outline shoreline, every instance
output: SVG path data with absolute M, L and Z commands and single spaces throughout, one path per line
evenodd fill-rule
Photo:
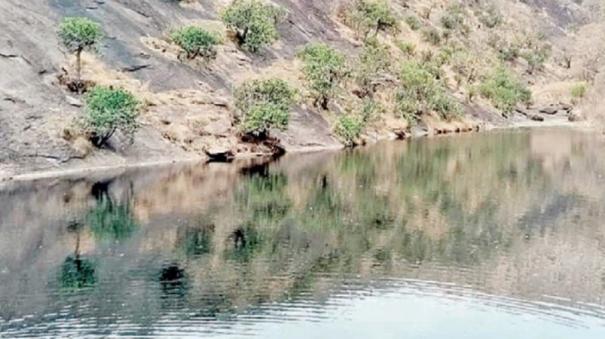
M 23 173 L 3 175 L 0 171 L 0 189 L 11 183 L 20 183 L 50 179 L 56 179 L 77 178 L 101 173 L 104 175 L 116 175 L 129 170 L 143 169 L 148 168 L 177 165 L 198 164 L 208 164 L 208 158 L 203 156 L 192 156 L 175 159 L 160 159 L 149 161 L 142 161 L 123 164 L 109 165 L 92 165 L 75 167 L 71 168 L 67 167 L 53 169 L 27 170 L 22 166 Z M 567 119 L 563 120 L 557 120 L 538 122 L 529 121 L 523 122 L 516 122 L 509 125 L 498 126 L 494 125 L 483 126 L 477 131 L 444 133 L 432 135 L 423 134 L 417 135 L 412 135 L 401 141 L 410 141 L 425 138 L 430 138 L 444 136 L 463 135 L 485 133 L 492 131 L 498 131 L 519 129 L 550 128 L 567 128 L 587 131 L 594 130 L 586 121 L 578 122 L 569 122 Z M 311 147 L 309 148 L 298 148 L 286 154 L 300 154 L 342 150 L 345 147 Z M 271 156 L 260 154 L 246 154 L 248 155 L 237 156 L 233 162 L 246 161 L 265 158 Z M 388 140 L 376 140 L 372 143 L 383 141 L 398 141 L 396 140 L 386 139 Z

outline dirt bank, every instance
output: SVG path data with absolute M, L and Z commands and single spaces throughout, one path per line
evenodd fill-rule
M 18 174 L 4 173 L 0 172 L 0 189 L 24 182 L 52 179 L 67 178 L 75 179 L 86 177 L 113 177 L 135 169 L 154 168 L 160 169 L 166 167 L 178 165 L 196 165 L 203 166 L 207 164 L 209 159 L 205 157 L 190 158 L 168 159 L 151 161 L 131 162 L 110 165 L 102 164 L 96 166 L 84 163 L 78 166 L 64 166 L 53 169 L 27 171 L 24 167 Z M 591 132 L 595 132 L 595 127 L 587 122 L 569 122 L 566 117 L 551 118 L 546 122 L 524 121 L 504 126 L 486 126 L 480 130 L 461 133 L 489 133 L 489 131 L 533 128 L 566 128 Z M 273 156 L 259 154 L 255 156 L 239 156 L 234 160 L 238 167 L 247 164 L 271 161 Z M 342 150 L 342 146 L 337 148 L 303 148 L 290 152 L 290 154 L 303 153 L 336 152 Z M 421 133 L 409 137 L 409 142 L 413 142 L 417 139 L 453 134 L 445 133 L 430 136 Z M 400 142 L 393 139 L 391 142 Z

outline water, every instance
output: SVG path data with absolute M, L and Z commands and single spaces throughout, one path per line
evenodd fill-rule
M 0 192 L 0 337 L 171 337 L 240 338 L 605 338 L 605 173 L 604 140 L 594 135 L 564 130 L 539 130 L 437 138 L 430 140 L 386 143 L 355 151 L 287 156 L 268 165 L 260 161 L 234 164 L 191 165 L 132 171 L 121 175 L 97 174 L 87 178 L 6 185 Z

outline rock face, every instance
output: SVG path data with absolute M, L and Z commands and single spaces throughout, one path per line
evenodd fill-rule
M 338 6 L 348 1 L 300 0 L 279 0 L 273 1 L 288 10 L 288 19 L 279 26 L 280 41 L 258 55 L 250 55 L 227 43 L 221 47 L 218 60 L 209 65 L 180 61 L 162 39 L 172 28 L 192 22 L 222 28 L 217 13 L 229 0 L 204 0 L 183 2 L 150 0 L 92 1 L 45 0 L 37 1 L 2 0 L 0 4 L 0 121 L 0 167 L 15 164 L 33 169 L 50 167 L 73 162 L 90 164 L 123 163 L 202 156 L 216 145 L 229 145 L 230 149 L 241 150 L 231 124 L 231 92 L 234 85 L 250 77 L 285 73 L 300 86 L 299 79 L 289 70 L 271 66 L 294 58 L 302 46 L 312 41 L 325 41 L 349 55 L 354 55 L 360 46 L 337 20 Z M 143 118 L 142 127 L 131 146 L 117 141 L 113 151 L 97 151 L 82 161 L 80 152 L 61 136 L 82 109 L 82 98 L 68 92 L 57 80 L 59 75 L 69 72 L 73 60 L 60 46 L 56 36 L 57 25 L 64 16 L 86 16 L 100 23 L 106 36 L 96 56 L 87 56 L 84 63 L 85 76 L 98 83 L 123 86 L 143 98 L 149 107 Z M 333 148 L 342 146 L 332 135 L 331 125 L 322 113 L 300 106 L 293 111 L 289 130 L 275 133 L 286 151 Z M 549 1 L 531 0 L 528 9 L 543 9 L 554 18 L 550 28 L 585 22 L 590 19 L 579 6 L 564 0 Z

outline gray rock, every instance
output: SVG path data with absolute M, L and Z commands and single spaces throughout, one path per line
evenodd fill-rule
M 559 108 L 554 106 L 551 106 L 547 107 L 540 109 L 540 113 L 551 115 L 554 115 L 558 113 L 559 109 Z
M 69 105 L 76 107 L 82 107 L 83 105 L 82 101 L 79 99 L 68 95 L 67 97 L 66 95 L 66 100 Z

